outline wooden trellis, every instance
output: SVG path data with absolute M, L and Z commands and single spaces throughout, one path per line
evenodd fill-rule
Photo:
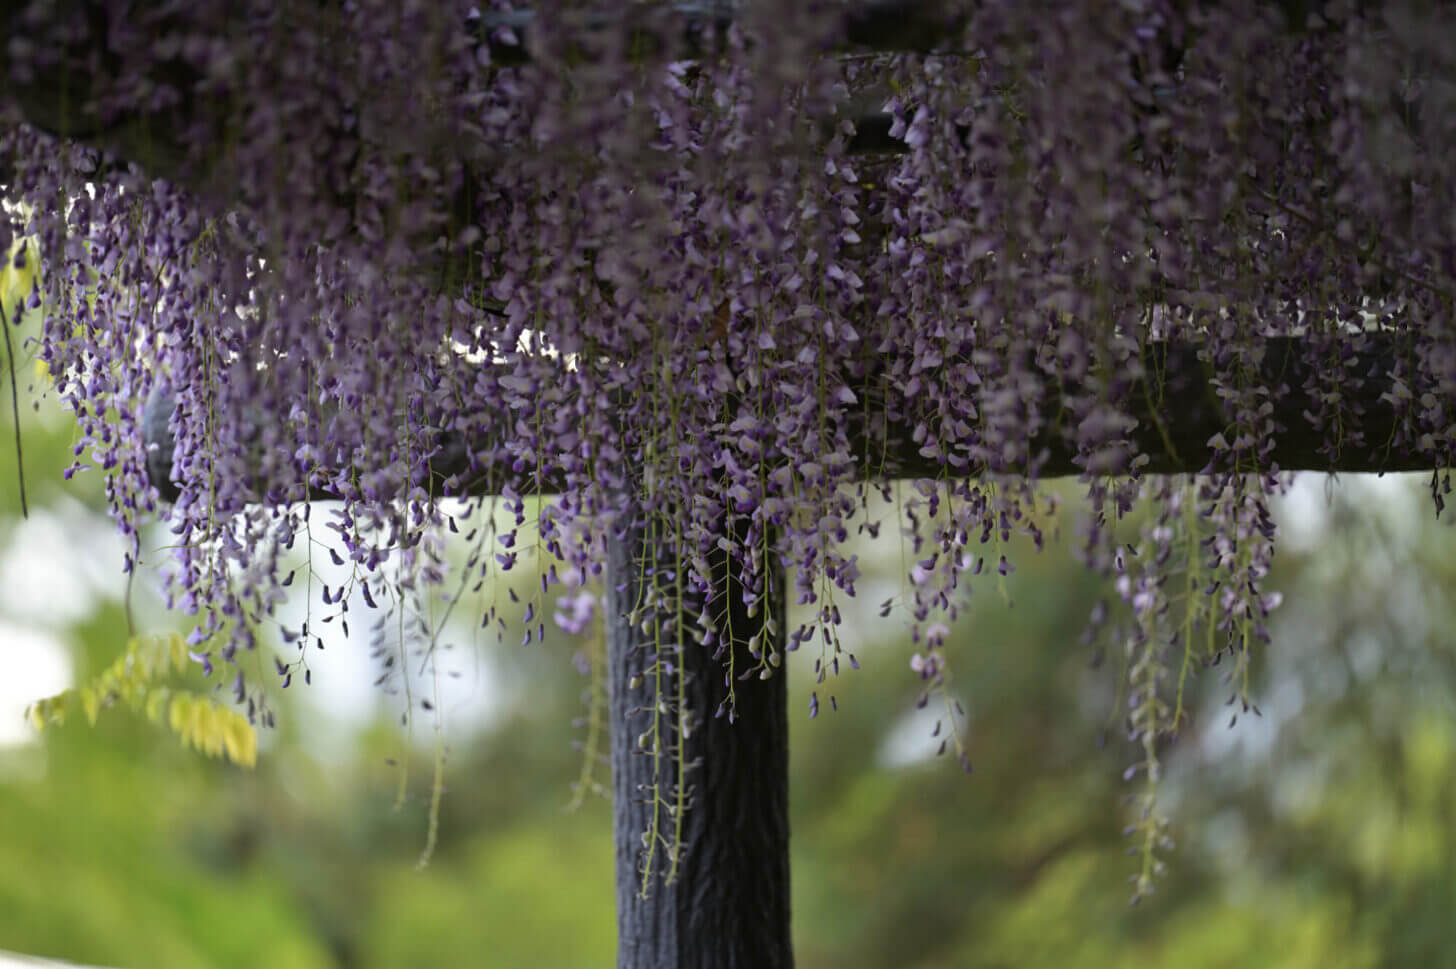
M 682 651 L 680 672 L 701 727 L 683 742 L 683 754 L 693 765 L 690 810 L 675 882 L 655 884 L 644 898 L 638 865 L 641 837 L 650 822 L 640 792 L 651 780 L 647 759 L 634 754 L 642 716 L 655 699 L 633 682 L 655 662 L 641 632 L 628 620 L 646 540 L 640 528 L 627 528 L 612 541 L 608 568 L 609 692 L 617 865 L 619 965 L 623 969 L 787 969 L 790 965 L 786 676 L 736 683 L 737 723 L 711 717 L 724 692 L 722 668 L 701 649 Z M 1318 409 L 1308 388 L 1315 383 L 1303 337 L 1269 339 L 1256 380 L 1263 386 L 1288 386 L 1280 404 L 1290 416 L 1263 461 L 1282 470 L 1377 471 L 1432 470 L 1390 448 L 1401 432 L 1402 413 L 1392 392 L 1397 376 L 1416 367 L 1412 353 L 1387 332 L 1340 336 L 1332 352 L 1347 375 L 1344 440 L 1356 442 L 1331 455 L 1321 450 L 1326 436 L 1299 415 Z M 1149 458 L 1140 473 L 1194 473 L 1219 467 L 1212 441 L 1229 423 L 1197 344 L 1174 341 L 1150 344 L 1142 353 L 1147 377 L 1127 398 L 1139 402 L 1127 444 Z M 60 135 L 98 145 L 165 175 L 181 153 L 158 131 L 138 140 L 127 119 L 100 120 L 82 109 L 87 82 L 63 65 L 73 97 L 64 105 L 52 99 L 58 78 L 42 75 L 12 92 L 33 124 Z M 732 19 L 731 4 L 627 5 L 620 13 L 590 18 L 581 26 L 615 32 L 633 56 L 647 58 L 666 49 L 701 57 L 712 56 Z M 928 0 L 872 3 L 848 15 L 840 39 L 843 50 L 929 50 L 956 34 L 963 19 Z M 866 454 L 862 475 L 910 478 L 963 477 L 965 470 L 925 457 L 905 427 L 869 426 L 869 417 L 854 429 L 851 454 Z M 560 481 L 475 473 L 463 441 L 431 461 L 437 484 L 487 495 L 508 484 L 518 492 L 553 492 Z M 521 63 L 530 57 L 531 13 L 483 14 L 470 23 L 498 63 Z M 1040 478 L 1082 474 L 1068 430 L 1051 421 L 1027 444 Z M 770 605 L 756 616 L 733 615 L 734 650 L 742 650 L 770 615 L 786 630 L 785 576 L 779 568 Z M 857 119 L 852 152 L 895 152 L 905 147 L 890 136 L 890 118 L 877 112 Z M 164 495 L 175 495 L 165 422 L 149 421 L 148 436 L 158 446 L 149 472 Z M 713 599 L 742 611 L 736 577 L 725 554 L 715 565 Z M 848 382 L 860 399 L 872 403 L 883 395 L 874 371 Z M 1076 395 L 1079 388 L 1063 387 L 1040 402 L 1043 415 L 1062 411 L 1054 393 Z

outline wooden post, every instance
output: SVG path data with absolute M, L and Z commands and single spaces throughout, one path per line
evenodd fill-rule
M 684 649 L 659 645 L 630 619 L 643 584 L 644 538 L 640 523 L 612 540 L 607 568 L 608 680 L 613 781 L 619 945 L 617 969 L 792 969 L 789 893 L 786 671 L 782 667 L 766 681 L 755 675 L 734 683 L 737 717 L 713 716 L 728 693 L 723 662 L 689 632 Z M 692 720 L 683 748 L 691 794 L 675 876 L 670 883 L 662 879 L 670 864 L 659 847 L 645 894 L 641 867 L 643 835 L 652 824 L 653 757 L 639 747 L 639 738 L 650 728 L 654 703 L 654 668 L 660 658 L 682 682 Z M 772 600 L 753 619 L 748 616 L 738 578 L 725 552 L 714 551 L 711 611 L 721 630 L 732 630 L 736 670 L 756 668 L 746 643 L 772 613 L 781 637 L 786 627 L 783 574 L 774 575 Z M 671 549 L 658 547 L 651 559 L 672 569 Z M 683 611 L 689 617 L 699 615 L 699 602 Z

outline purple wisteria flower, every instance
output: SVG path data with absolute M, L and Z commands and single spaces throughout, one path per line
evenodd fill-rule
M 879 532 L 869 497 L 895 498 L 908 563 L 902 604 L 926 696 L 945 693 L 949 628 L 982 576 L 1010 574 L 1013 536 L 1041 545 L 1050 507 L 1037 486 L 1050 475 L 1079 474 L 1090 498 L 1081 548 L 1124 606 L 1095 624 L 1130 656 L 1129 732 L 1156 780 L 1156 740 L 1178 730 L 1186 621 L 1217 631 L 1206 664 L 1222 658 L 1244 703 L 1251 648 L 1267 640 L 1280 444 L 1308 440 L 1309 467 L 1363 448 L 1435 469 L 1454 463 L 1456 199 L 1449 20 L 1426 4 L 1339 5 L 1301 24 L 1262 3 L 972 3 L 935 52 L 832 55 L 842 4 L 743 3 L 712 36 L 665 27 L 648 55 L 637 32 L 594 24 L 569 2 L 540 3 L 525 40 L 466 3 L 302 5 L 202 0 L 133 10 L 129 19 L 28 19 L 9 41 L 0 146 L 11 213 L 40 244 L 46 322 L 38 354 L 79 423 L 76 466 L 103 470 L 114 517 L 139 561 L 141 523 L 162 514 L 173 534 L 164 583 L 169 605 L 195 616 L 191 653 L 266 723 L 261 687 L 239 673 L 293 581 L 287 552 L 326 532 L 353 579 L 316 592 L 342 618 L 357 591 L 369 609 L 458 595 L 443 536 L 466 533 L 465 588 L 541 552 L 555 605 L 531 605 L 520 632 L 539 642 L 547 613 L 575 633 L 593 618 L 608 545 L 636 525 L 672 554 L 646 565 L 638 619 L 671 645 L 733 661 L 715 602 L 715 556 L 727 555 L 749 616 L 781 596 L 807 607 L 802 627 L 762 632 L 729 679 L 774 675 L 788 650 L 814 649 L 820 678 L 839 670 L 841 609 L 861 578 L 852 537 Z M 1171 387 L 1160 356 L 1171 342 L 1190 348 L 1217 426 L 1194 441 L 1164 423 Z M 857 154 L 865 104 L 886 116 L 897 154 Z M 43 93 L 61 76 L 78 80 L 80 120 L 49 116 Z M 1274 340 L 1301 339 L 1298 379 L 1269 372 Z M 1377 387 L 1363 355 L 1376 338 L 1402 351 Z M 1366 440 L 1361 421 L 1376 406 L 1396 413 L 1389 441 Z M 483 496 L 497 496 L 509 526 L 487 524 Z M 1147 858 L 1166 836 L 1149 808 Z M 1198 596 L 1169 592 L 1194 574 Z

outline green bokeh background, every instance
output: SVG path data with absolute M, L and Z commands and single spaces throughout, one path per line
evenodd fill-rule
M 1281 548 L 1272 584 L 1285 591 L 1272 649 L 1256 665 L 1261 716 L 1229 728 L 1216 669 L 1201 674 L 1193 723 L 1171 752 L 1165 798 L 1179 845 L 1156 895 L 1130 907 L 1125 767 L 1135 760 L 1113 718 L 1118 661 L 1094 669 L 1079 633 L 1101 586 L 1071 554 L 1078 500 L 1068 487 L 1061 537 L 1039 556 L 1022 550 L 1004 587 L 985 579 L 950 643 L 958 692 L 971 714 L 969 778 L 948 758 L 922 757 L 929 725 L 915 719 L 909 644 L 898 621 L 855 621 L 861 670 L 833 683 L 839 711 L 808 718 L 809 655 L 791 669 L 794 934 L 800 967 L 990 968 L 1456 966 L 1450 917 L 1456 905 L 1456 718 L 1453 714 L 1456 542 L 1414 483 L 1378 488 L 1356 480 L 1332 490 L 1320 527 Z M 582 678 L 570 661 L 580 644 L 558 637 L 530 647 L 483 645 L 497 674 L 519 698 L 480 732 L 450 734 L 438 847 L 428 867 L 415 867 L 428 829 L 432 730 L 417 722 L 409 757 L 394 698 L 381 697 L 379 720 L 315 745 L 313 732 L 345 730 L 288 694 L 254 772 L 186 752 L 171 734 L 123 711 L 108 711 L 95 729 L 76 721 L 0 752 L 0 948 L 128 969 L 315 969 L 612 966 L 614 949 L 610 804 L 596 796 L 566 813 L 581 763 Z M 32 516 L 85 504 L 98 556 L 111 547 L 95 475 L 62 481 L 72 430 L 52 401 L 22 415 Z M 87 615 L 56 628 L 81 679 L 102 669 L 125 646 L 126 622 L 119 594 L 95 596 Z M 0 446 L 0 555 L 24 562 L 13 451 Z M 866 584 L 899 574 L 899 554 L 865 551 Z M 145 623 L 177 623 L 145 605 L 156 583 L 144 573 L 132 594 Z M 394 810 L 401 757 L 412 765 L 402 809 Z M 5 646 L 7 669 L 21 658 Z

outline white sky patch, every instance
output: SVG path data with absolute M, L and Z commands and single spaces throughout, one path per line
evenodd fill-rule
M 374 626 L 389 607 L 385 593 L 374 593 L 382 610 L 369 609 L 357 587 L 349 594 L 348 634 L 339 618 L 325 624 L 324 617 L 338 613 L 338 606 L 320 602 L 320 589 L 347 586 L 356 572 L 335 532 L 325 526 L 327 507 L 314 507 L 311 556 L 290 555 L 284 569 L 295 569 L 295 578 L 274 618 L 281 626 L 296 632 L 308 621 L 309 643 L 306 654 L 312 682 L 306 682 L 301 668 L 294 672 L 288 694 L 300 707 L 285 714 L 307 725 L 301 739 L 308 751 L 325 760 L 348 756 L 356 742 L 356 732 L 381 718 L 398 725 L 407 700 L 397 669 L 407 667 L 413 740 L 417 744 L 431 743 L 439 716 L 448 742 L 462 741 L 501 722 L 528 698 L 528 692 L 510 684 L 510 664 L 496 655 L 495 632 L 479 630 L 481 600 L 471 597 L 461 602 L 437 637 L 436 671 L 426 659 L 421 644 L 411 639 L 401 659 L 398 650 L 398 623 L 388 620 L 384 634 L 397 670 L 386 685 L 375 685 L 383 671 L 383 657 L 373 657 Z M 278 679 L 273 671 L 272 656 L 290 664 L 300 655 L 296 644 L 286 645 L 270 634 L 260 647 L 269 694 L 277 695 Z M 536 574 L 528 566 L 512 578 L 523 595 Z M 448 572 L 444 589 L 453 594 L 459 587 L 458 563 Z M 387 579 L 397 568 L 392 560 L 380 567 Z M 328 552 L 332 546 L 345 560 L 336 566 Z M 435 592 L 435 619 L 445 612 Z M 503 508 L 497 510 L 498 525 L 509 520 Z M 420 699 L 430 700 L 434 710 L 423 709 Z M 313 643 L 314 635 L 323 639 L 322 652 Z M 459 513 L 464 504 L 444 510 Z M 306 546 L 301 533 L 298 551 Z M 501 584 L 499 599 L 507 597 Z
M 936 758 L 942 744 L 948 741 L 955 726 L 950 723 L 945 703 L 939 696 L 932 696 L 926 707 L 914 709 L 898 718 L 881 742 L 876 758 L 877 764 L 882 767 L 899 768 L 930 761 Z M 939 734 L 934 734 L 937 720 L 942 721 Z M 960 699 L 961 704 L 966 705 L 967 701 Z
M 1300 474 L 1295 476 L 1290 488 L 1276 503 L 1280 543 L 1292 551 L 1307 552 L 1316 545 L 1325 531 L 1328 502 L 1325 489 L 1328 476 L 1307 474 Z
M 1381 515 L 1393 538 L 1406 542 L 1414 541 L 1420 528 L 1424 527 L 1422 516 L 1434 517 L 1429 498 L 1423 499 L 1417 483 L 1423 486 L 1430 476 L 1425 473 L 1405 473 L 1380 476 L 1364 474 L 1339 476 L 1307 472 L 1296 475 L 1288 492 L 1274 503 L 1279 529 L 1278 548 L 1299 554 L 1307 554 L 1328 538 L 1330 500 L 1336 489 L 1361 496 L 1363 506 L 1367 512 Z
M 353 748 L 355 731 L 373 723 L 383 710 L 394 724 L 404 708 L 404 694 L 395 676 L 390 694 L 374 684 L 382 672 L 381 661 L 371 657 L 370 627 L 380 614 L 366 608 L 360 595 L 350 599 L 351 628 L 346 638 L 338 621 L 327 624 L 317 622 L 324 614 L 315 601 L 309 634 L 317 630 L 326 645 L 322 652 L 310 646 L 307 653 L 313 681 L 305 685 L 301 672 L 294 675 L 289 692 L 305 708 L 294 713 L 308 725 L 302 741 L 316 754 L 344 753 Z M 462 740 L 501 721 L 513 707 L 487 647 L 471 648 L 468 624 L 452 620 L 439 638 L 460 644 L 460 648 L 440 652 L 438 678 L 428 667 L 421 673 L 424 660 L 416 648 L 406 652 L 414 721 L 412 734 L 419 743 L 434 735 L 435 713 L 443 717 L 448 740 Z M 297 630 L 308 611 L 300 595 L 281 606 L 277 615 L 285 626 Z M 347 569 L 338 569 L 340 576 L 332 576 L 332 562 L 317 570 L 335 587 L 347 577 Z M 287 662 L 297 657 L 296 647 L 283 647 L 276 654 Z M 436 706 L 436 712 L 423 711 L 418 702 L 423 696 Z M 270 662 L 266 676 L 275 681 Z
M 1279 726 L 1263 709 L 1261 699 L 1261 711 L 1266 713 L 1262 716 L 1255 715 L 1252 710 L 1243 713 L 1237 702 L 1223 709 L 1229 713 L 1239 711 L 1237 723 L 1230 729 L 1227 714 L 1220 716 L 1220 711 L 1213 712 L 1198 729 L 1198 743 L 1206 761 L 1219 762 L 1239 757 L 1251 762 L 1268 760 L 1277 738 Z M 1291 695 L 1290 702 L 1303 699 Z
M 82 620 L 94 610 L 99 596 L 123 594 L 126 579 L 121 570 L 124 552 L 123 542 L 110 520 L 71 500 L 49 509 L 34 509 L 29 518 L 16 521 L 7 546 L 0 550 L 0 615 L 11 616 L 37 626 L 61 628 Z
M 551 358 L 561 357 L 567 370 L 572 371 L 577 370 L 579 355 L 574 353 L 563 355 L 552 345 L 545 342 L 544 337 L 538 340 L 536 331 L 524 327 L 516 343 L 516 352 L 532 356 L 539 355 Z M 464 358 L 468 363 L 479 364 L 488 361 L 497 364 L 509 363 L 509 358 L 497 351 L 492 353 L 482 348 L 473 348 L 464 342 L 451 338 L 450 345 L 452 351 Z
M 56 694 L 71 686 L 73 673 L 70 658 L 64 643 L 54 634 L 24 627 L 0 619 L 0 665 L 6 672 L 0 679 L 0 748 L 19 745 L 33 741 L 37 735 L 24 716 L 26 708 L 38 699 Z

